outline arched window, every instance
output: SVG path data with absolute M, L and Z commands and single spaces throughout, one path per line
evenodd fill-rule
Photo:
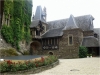
M 73 44 L 73 37 L 74 36 L 70 35 L 68 37 L 68 44 L 71 45 Z

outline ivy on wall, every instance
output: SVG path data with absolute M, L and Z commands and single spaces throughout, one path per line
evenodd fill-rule
M 21 1 L 23 0 L 5 0 L 4 3 L 4 12 L 5 18 L 6 20 L 9 16 L 10 14 L 10 25 L 8 25 L 5 23 L 2 27 L 1 31 L 2 35 L 8 44 L 9 43 L 13 45 L 11 46 L 13 46 L 19 50 L 20 50 L 19 42 L 23 40 L 26 40 L 27 45 L 28 44 L 31 38 L 30 37 L 30 28 L 29 28 L 31 21 L 32 10 L 32 6 L 27 0 Z

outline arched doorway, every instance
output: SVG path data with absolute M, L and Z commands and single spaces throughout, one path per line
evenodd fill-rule
M 41 43 L 37 41 L 35 41 L 31 43 L 30 46 L 30 53 L 31 55 L 38 54 L 38 51 L 41 50 L 42 46 L 41 48 Z

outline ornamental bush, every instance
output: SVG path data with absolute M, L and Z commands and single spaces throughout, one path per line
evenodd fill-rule
M 79 49 L 79 58 L 82 58 L 87 57 L 87 53 L 88 49 L 86 47 L 82 46 L 80 46 Z
M 11 48 L 7 48 L 9 49 L 0 49 L 0 55 L 1 57 L 10 56 L 18 56 L 18 54 L 16 50 L 17 49 Z
M 28 70 L 32 68 L 35 69 L 33 68 L 37 68 L 43 66 L 49 65 L 58 60 L 57 57 L 52 55 L 53 56 L 44 57 L 46 58 L 42 57 L 39 59 L 31 60 L 27 60 L 23 62 L 17 61 L 19 62 L 15 62 L 11 60 L 5 60 L 4 62 L 0 62 L 0 73 L 10 72 L 14 72 L 19 71 Z

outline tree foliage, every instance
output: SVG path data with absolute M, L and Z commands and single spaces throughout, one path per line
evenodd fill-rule
M 80 46 L 79 49 L 79 57 L 82 58 L 86 57 L 87 55 L 87 51 L 88 51 L 86 47 L 82 46 Z

